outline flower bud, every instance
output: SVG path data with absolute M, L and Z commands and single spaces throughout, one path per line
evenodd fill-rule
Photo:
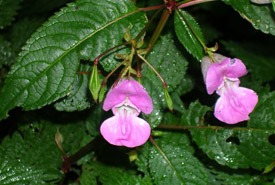
M 125 37 L 123 38 L 127 41 L 130 41 L 132 39 L 131 36 L 130 32 L 129 31 L 129 26 L 126 30 L 126 31 L 123 36 Z
M 138 159 L 138 155 L 136 150 L 133 150 L 127 153 L 128 154 L 130 163 Z
M 55 134 L 55 141 L 57 145 L 61 152 L 62 151 L 64 153 L 62 145 L 63 141 L 64 141 L 63 136 L 59 131 L 58 127 L 57 130 Z
M 101 103 L 103 101 L 105 93 L 105 86 L 102 86 L 99 93 L 99 103 Z
M 139 48 L 143 46 L 144 42 L 144 41 L 145 33 L 137 43 L 137 48 Z
M 99 76 L 98 72 L 97 65 L 94 65 L 91 76 L 90 77 L 89 85 L 89 89 L 95 101 L 97 101 L 98 97 L 98 95 L 101 85 Z
M 275 167 L 275 161 L 274 161 L 265 168 L 263 173 L 261 174 L 265 174 L 268 173 L 274 169 Z
M 164 93 L 166 102 L 168 107 L 171 112 L 173 112 L 173 103 L 171 98 L 167 90 L 167 88 L 164 88 Z

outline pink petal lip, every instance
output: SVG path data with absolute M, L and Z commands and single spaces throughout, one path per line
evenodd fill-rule
M 117 86 L 110 90 L 106 97 L 103 105 L 103 109 L 106 111 L 110 110 L 112 108 L 121 103 L 128 97 L 132 104 L 134 105 L 145 114 L 149 114 L 151 113 L 153 109 L 153 105 L 152 100 L 149 95 L 144 89 L 142 85 L 140 85 L 137 81 L 130 79 L 131 80 L 125 79 L 123 79 L 119 84 L 118 82 Z
M 228 124 L 235 124 L 239 122 L 249 120 L 249 114 L 252 112 L 258 101 L 258 97 L 256 93 L 253 90 L 241 87 L 236 87 L 236 86 L 226 90 L 222 93 L 215 106 L 215 110 L 214 114 L 217 119 Z
M 135 147 L 142 145 L 147 141 L 150 135 L 151 129 L 149 124 L 144 120 L 140 118 L 139 118 L 129 111 L 126 110 L 122 108 L 123 110 L 118 114 L 108 119 L 103 122 L 100 128 L 100 131 L 105 140 L 107 140 L 110 144 L 118 146 Z

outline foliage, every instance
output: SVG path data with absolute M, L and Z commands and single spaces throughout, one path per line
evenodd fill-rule
M 19 5 L 22 0 L 1 0 L 0 3 L 0 29 L 2 29 L 11 24 L 12 20 L 13 21 L 18 9 L 20 8 L 20 5 Z
M 119 43 L 121 41 L 120 37 L 121 30 L 129 26 L 130 22 L 134 25 L 141 27 L 145 21 L 141 13 L 140 18 L 136 18 L 132 21 L 126 18 L 113 25 L 108 26 L 111 22 L 136 8 L 127 1 L 121 1 L 120 4 L 112 4 L 107 1 L 101 2 L 87 1 L 81 0 L 71 4 L 64 8 L 57 14 L 50 19 L 36 32 L 32 36 L 28 41 L 22 52 L 20 53 L 16 63 L 11 70 L 3 88 L 0 97 L 1 113 L 0 118 L 5 118 L 9 110 L 17 106 L 21 106 L 26 110 L 31 110 L 40 108 L 64 96 L 70 92 L 70 88 L 75 78 L 79 63 L 79 56 L 83 59 L 92 59 L 107 48 Z M 109 43 L 107 42 L 104 47 L 97 47 L 96 52 L 89 47 L 94 46 L 96 42 L 100 42 L 100 39 L 109 40 L 113 40 Z M 113 68 L 114 64 L 111 62 L 105 65 L 107 70 Z M 110 9 L 97 9 L 96 6 L 108 6 Z M 95 16 L 95 14 L 107 15 L 105 16 Z M 109 14 L 110 10 L 114 14 Z M 124 28 L 119 27 L 124 24 Z
M 169 92 L 173 92 L 182 82 L 185 78 L 185 75 L 187 68 L 188 63 L 184 57 L 177 48 L 176 44 L 173 37 L 171 33 L 169 33 L 164 36 L 160 38 L 159 42 L 157 43 L 152 51 L 148 56 L 148 60 L 152 65 L 161 75 L 167 82 L 167 87 Z M 156 127 L 161 121 L 162 117 L 162 113 L 161 109 L 166 106 L 163 88 L 161 81 L 154 72 L 154 71 L 147 66 L 144 66 L 142 73 L 145 80 L 143 84 L 145 88 L 153 100 L 154 110 L 149 116 L 151 125 L 151 127 Z
M 202 3 L 205 1 L 175 1 L 190 6 L 180 9 L 174 8 L 172 0 L 166 4 L 171 13 L 165 15 L 161 5 L 165 1 L 127 0 L 112 1 L 108 0 L 54 0 L 0 0 L 0 161 L 0 184 L 32 185 L 41 184 L 96 185 L 129 184 L 133 185 L 190 184 L 198 185 L 209 184 L 218 185 L 263 184 L 267 185 L 275 183 L 274 163 L 275 159 L 275 137 L 274 46 L 275 24 L 274 3 L 257 4 L 247 0 L 227 0 Z M 102 104 L 95 103 L 89 91 L 89 78 L 95 61 L 99 63 L 97 67 L 101 84 L 106 76 L 101 93 L 106 93 L 122 74 L 135 77 L 141 72 L 141 83 L 153 100 L 154 111 L 148 115 L 143 114 L 139 115 L 150 124 L 152 131 L 150 138 L 144 145 L 134 148 L 113 146 L 106 142 L 100 134 L 100 124 L 113 114 L 102 109 Z M 233 58 L 240 58 L 247 67 L 248 74 L 240 79 L 241 85 L 255 90 L 259 98 L 258 104 L 249 116 L 250 120 L 234 125 L 226 125 L 215 118 L 213 114 L 213 106 L 219 96 L 207 94 L 201 73 L 200 62 L 206 51 L 210 54 L 214 49 L 204 50 L 215 43 L 219 44 L 218 53 Z M 161 75 L 167 86 L 168 91 L 173 101 L 173 112 L 169 111 L 164 95 L 163 84 L 154 69 Z M 129 29 L 128 38 L 136 39 L 125 43 L 124 34 Z M 143 56 L 153 69 L 148 64 L 137 57 L 137 53 Z M 111 76 L 110 73 L 118 64 L 122 64 Z M 152 6 L 154 10 L 140 8 Z M 120 73 L 128 67 L 129 72 Z M 155 44 L 151 45 L 155 38 Z
M 55 130 L 49 127 L 48 123 L 35 123 L 33 124 L 43 128 L 40 130 L 35 130 L 33 131 L 29 129 L 24 131 L 22 135 L 18 132 L 15 132 L 11 137 L 7 136 L 2 142 L 0 151 L 1 161 L 1 168 L 0 172 L 1 180 L 1 184 L 46 184 L 50 182 L 57 182 L 61 179 L 62 175 L 58 169 L 62 163 L 61 159 L 61 155 L 54 141 L 54 134 Z
M 273 35 L 275 35 L 275 22 L 274 18 L 275 16 L 274 12 L 271 8 L 270 6 L 263 6 L 251 3 L 250 0 L 245 0 L 241 1 L 237 0 L 223 0 L 225 3 L 231 5 L 235 10 L 239 12 L 241 16 L 252 24 L 255 28 L 260 30 L 265 33 L 269 33 Z
M 184 11 L 180 10 L 175 13 L 175 23 L 174 21 L 175 26 L 175 30 L 178 37 L 181 43 L 184 45 L 188 52 L 192 54 L 196 59 L 200 61 L 204 55 L 203 47 L 201 45 L 199 41 L 194 34 L 192 30 L 193 29 L 197 34 L 199 38 L 203 40 L 203 36 L 199 26 L 195 19 L 189 14 Z
M 203 150 L 211 159 L 216 160 L 219 164 L 228 166 L 232 168 L 246 168 L 250 167 L 261 170 L 266 166 L 272 162 L 275 156 L 275 149 L 273 145 L 267 140 L 269 136 L 275 133 L 275 131 L 269 129 L 262 126 L 258 129 L 254 129 L 253 124 L 250 125 L 253 127 L 233 128 L 229 129 L 224 127 L 213 127 L 209 126 L 200 128 L 199 125 L 200 124 L 199 120 L 194 120 L 194 117 L 198 119 L 198 114 L 203 115 L 207 111 L 207 107 L 202 107 L 198 102 L 194 102 L 196 103 L 191 104 L 188 111 L 183 114 L 182 121 L 182 125 L 194 126 L 198 126 L 198 128 L 191 129 L 192 139 L 195 141 L 199 148 Z M 264 120 L 268 123 L 269 127 L 272 123 L 272 120 Z M 264 156 L 260 155 L 264 152 Z M 262 123 L 265 125 L 265 122 Z M 274 117 L 273 115 L 270 117 Z

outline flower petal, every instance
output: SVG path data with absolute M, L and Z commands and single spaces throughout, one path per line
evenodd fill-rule
M 152 112 L 153 108 L 153 104 L 151 99 L 147 92 L 144 89 L 142 85 L 140 85 L 137 81 L 130 79 L 132 80 L 123 79 L 117 86 L 110 90 L 110 92 L 108 93 L 103 105 L 103 109 L 106 111 L 121 103 L 128 97 L 133 104 L 140 110 L 146 114 L 150 114 Z
M 132 148 L 133 147 L 139 146 L 145 143 L 148 139 L 150 135 L 151 129 L 148 123 L 144 120 L 135 116 L 135 115 L 131 114 L 127 113 L 118 115 L 118 114 L 108 119 L 103 122 L 100 128 L 100 131 L 105 140 L 106 140 L 111 144 L 119 146 L 124 146 Z
M 236 58 L 232 59 L 231 58 L 227 58 L 223 60 L 221 64 L 223 69 L 224 69 L 224 75 L 229 78 L 238 78 L 243 76 L 247 74 L 247 70 L 246 67 L 241 60 Z
M 207 72 L 205 80 L 206 86 L 206 87 L 208 94 L 213 94 L 217 88 L 218 89 L 223 83 L 223 76 L 222 65 L 221 67 L 220 63 L 212 63 L 209 67 Z
M 258 101 L 258 97 L 256 93 L 252 90 L 246 88 L 240 87 L 234 87 L 236 88 L 231 88 L 224 92 L 221 97 L 217 100 L 217 102 L 215 106 L 215 110 L 214 114 L 216 118 L 223 122 L 230 124 L 235 124 L 242 121 L 249 120 L 249 116 L 248 115 L 252 112 Z
M 119 104 L 123 102 L 126 98 L 128 89 L 127 90 L 127 85 L 128 81 L 124 80 L 123 80 L 114 87 L 114 88 L 112 87 L 108 93 L 104 101 L 103 105 L 103 109 L 106 111 L 110 110 L 110 109 Z
M 201 61 L 201 68 L 204 80 L 205 83 L 206 80 L 206 75 L 209 67 L 212 63 L 212 62 L 209 56 L 204 56 Z M 215 60 L 216 60 L 217 63 L 221 63 L 223 60 L 227 58 L 227 57 L 224 56 L 218 53 L 214 53 L 214 55 L 213 55 Z
M 132 88 L 129 88 L 130 92 L 129 93 L 129 98 L 132 103 L 139 109 L 144 113 L 146 114 L 150 114 L 153 110 L 153 105 L 152 100 L 148 93 L 145 90 L 141 84 L 134 80 L 130 80 L 129 86 Z

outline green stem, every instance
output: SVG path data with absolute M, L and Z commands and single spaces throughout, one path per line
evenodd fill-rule
M 139 12 L 143 11 L 145 12 L 154 10 L 159 9 L 163 7 L 163 5 L 158 5 L 154 6 L 142 8 L 140 8 L 134 11 L 129 13 L 114 20 L 107 24 L 106 26 L 108 26 L 122 19 Z M 130 44 L 127 42 L 120 44 L 109 49 L 95 58 L 94 63 L 96 65 L 97 65 L 101 57 L 114 49 L 119 47 L 123 45 Z
M 158 11 L 154 13 L 154 14 L 147 23 L 140 33 L 136 36 L 134 40 L 137 41 L 141 38 L 148 28 L 152 22 L 160 12 L 163 8 L 164 6 L 163 4 L 162 7 L 158 9 Z
M 104 79 L 102 83 L 102 87 L 100 88 L 104 87 L 106 82 L 111 75 L 120 67 L 125 63 L 123 62 L 120 63 L 107 75 Z
M 109 49 L 102 53 L 94 59 L 94 65 L 97 65 L 101 57 L 113 50 L 121 46 L 129 44 L 129 42 L 124 42 L 124 43 L 117 45 Z
M 129 66 L 125 66 L 120 73 L 117 79 L 114 83 L 113 87 L 115 87 L 118 83 L 124 73 L 126 73 L 126 70 L 130 69 L 127 67 Z
M 235 128 L 229 127 L 212 126 L 186 126 L 171 124 L 161 124 L 159 125 L 158 125 L 157 129 L 161 129 L 174 130 L 181 130 L 198 129 L 203 129 L 220 130 L 228 129 L 237 130 L 253 131 L 257 131 L 261 132 L 269 130 L 267 129 L 257 129 L 253 128 L 237 127 L 233 127 Z
M 152 49 L 155 43 L 159 37 L 168 19 L 170 15 L 169 11 L 168 9 L 164 9 L 160 20 L 150 40 L 148 44 L 149 49 L 148 52 L 149 54 L 150 49 Z
M 136 54 L 137 71 L 137 74 L 138 82 L 141 83 L 141 76 L 142 76 L 141 72 L 140 59 Z

